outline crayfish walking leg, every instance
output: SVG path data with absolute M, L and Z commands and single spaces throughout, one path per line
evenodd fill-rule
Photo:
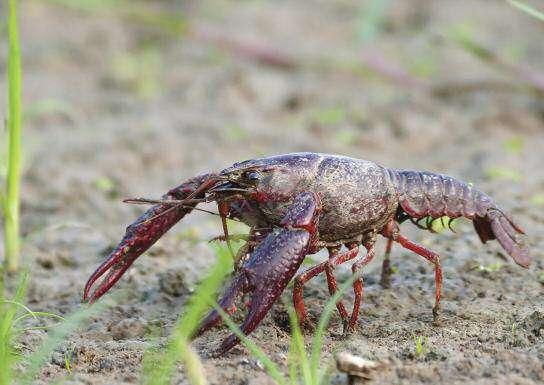
M 360 307 L 362 301 L 363 289 L 363 277 L 357 277 L 353 283 L 353 287 L 355 295 L 353 309 L 349 323 L 346 330 L 344 330 L 344 334 L 355 331 L 355 325 L 357 321 L 359 315 Z M 354 275 L 357 275 L 362 268 L 366 265 L 371 262 L 375 254 L 374 244 L 375 242 L 373 239 L 371 242 L 365 243 L 365 247 L 367 250 L 367 254 L 362 258 L 355 262 L 352 266 L 352 271 Z
M 348 246 L 348 251 L 335 255 L 327 261 L 321 263 L 298 275 L 294 281 L 293 300 L 299 323 L 302 325 L 306 324 L 307 313 L 303 299 L 302 292 L 304 284 L 327 269 L 327 266 L 335 267 L 354 258 L 358 255 L 359 249 L 355 243 Z M 344 322 L 344 327 L 346 327 L 348 321 L 347 310 L 344 314 L 341 309 L 344 308 L 343 304 L 339 300 L 337 307 Z M 336 281 L 333 275 L 332 279 L 329 283 L 329 290 L 333 296 L 337 289 Z M 342 306 L 338 306 L 339 302 Z M 332 280 L 335 283 L 331 283 Z
M 389 288 L 391 284 L 391 279 L 392 269 L 390 263 L 390 257 L 393 241 L 391 238 L 388 238 L 387 241 L 384 258 L 382 265 L 381 279 L 380 283 L 383 288 Z
M 435 305 L 433 308 L 434 323 L 439 323 L 441 290 L 443 277 L 440 262 L 439 255 L 423 246 L 413 242 L 400 234 L 398 224 L 393 220 L 389 223 L 388 223 L 382 231 L 382 235 L 397 242 L 406 249 L 410 250 L 423 257 L 432 263 L 433 263 L 435 272 Z
M 332 297 L 338 289 L 338 285 L 336 279 L 334 275 L 334 269 L 335 267 L 332 262 L 339 254 L 339 247 L 335 247 L 333 248 L 329 248 L 329 258 L 325 264 L 325 270 L 327 281 L 329 293 Z M 345 327 L 348 320 L 349 316 L 345 307 L 341 299 L 339 299 L 336 305 L 338 311 L 343 322 Z

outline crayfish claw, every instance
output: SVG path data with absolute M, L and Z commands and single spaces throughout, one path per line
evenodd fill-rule
M 286 285 L 283 281 L 281 274 L 276 277 L 268 276 L 260 281 L 253 291 L 250 301 L 249 310 L 246 318 L 240 327 L 240 331 L 245 335 L 249 334 L 257 327 L 267 314 L 277 299 L 283 291 Z M 215 354 L 219 356 L 226 352 L 239 343 L 240 339 L 236 334 L 232 333 L 221 343 L 220 347 L 216 350 Z
M 319 198 L 316 194 L 309 192 L 303 192 L 296 197 L 286 213 L 282 222 L 283 228 L 278 231 L 271 233 L 258 245 L 249 258 L 237 272 L 233 282 L 221 300 L 220 305 L 225 310 L 232 306 L 240 294 L 251 293 L 249 309 L 247 316 L 240 328 L 241 332 L 246 335 L 252 332 L 260 323 L 296 273 L 308 251 L 312 246 L 312 239 L 316 237 L 317 227 L 317 217 L 321 209 Z M 197 335 L 220 323 L 219 315 L 214 309 L 205 317 L 200 326 Z M 216 357 L 223 354 L 240 342 L 240 338 L 235 334 L 231 334 L 222 343 L 215 353 Z
M 240 327 L 241 332 L 245 335 L 247 335 L 255 329 L 266 315 L 275 301 L 275 298 L 269 299 L 257 300 L 253 298 L 249 312 L 244 322 Z M 239 343 L 240 339 L 236 334 L 232 333 L 228 337 L 224 339 L 219 348 L 215 351 L 214 355 L 219 356 L 223 354 Z
M 204 174 L 188 180 L 176 188 L 171 190 L 163 196 L 163 200 L 174 199 L 178 200 L 189 198 L 188 203 L 173 205 L 165 203 L 161 203 L 153 206 L 137 219 L 134 223 L 127 227 L 125 235 L 119 244 L 107 258 L 96 270 L 91 276 L 86 284 L 83 295 L 83 301 L 94 302 L 107 292 L 122 276 L 135 260 L 157 241 L 160 237 L 194 208 L 204 196 L 205 191 L 211 187 L 216 179 L 215 174 Z M 94 291 L 91 294 L 91 289 L 101 277 L 103 277 Z
M 227 290 L 219 302 L 219 305 L 229 316 L 235 313 L 237 309 L 235 304 L 236 300 L 242 296 L 246 285 L 244 275 L 238 275 Z M 208 314 L 202 321 L 194 336 L 195 337 L 199 336 L 208 330 L 220 324 L 222 320 L 222 318 L 218 311 L 215 309 L 208 313 Z

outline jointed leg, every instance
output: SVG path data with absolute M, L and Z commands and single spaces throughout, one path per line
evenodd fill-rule
M 360 307 L 362 301 L 363 289 L 363 277 L 358 277 L 353 284 L 354 293 L 355 295 L 353 309 L 349 323 L 347 327 L 344 331 L 345 334 L 354 331 L 359 315 Z M 352 266 L 352 271 L 354 275 L 359 273 L 360 270 L 372 260 L 375 254 L 374 245 L 374 241 L 365 244 L 365 248 L 367 249 L 367 254 L 362 258 L 355 262 Z
M 329 248 L 329 259 L 325 266 L 325 272 L 326 274 L 329 293 L 332 297 L 336 292 L 338 288 L 336 279 L 334 275 L 334 267 L 331 260 L 337 257 L 339 252 L 339 248 Z M 344 324 L 346 324 L 349 316 L 345 307 L 341 299 L 340 298 L 336 304 L 337 309 Z
M 301 274 L 295 277 L 294 283 L 293 294 L 293 301 L 299 324 L 304 326 L 307 318 L 307 312 L 304 303 L 302 293 L 303 285 L 310 280 L 325 270 L 326 263 L 322 263 L 313 267 Z
M 302 290 L 305 283 L 319 274 L 326 270 L 328 265 L 334 267 L 343 263 L 356 257 L 359 251 L 357 245 L 346 252 L 337 254 L 332 258 L 315 266 L 295 277 L 293 293 L 293 300 L 296 313 L 300 324 L 304 324 L 307 316 L 307 312 L 303 301 Z M 336 280 L 331 273 L 332 280 L 328 279 L 329 289 L 333 288 L 333 295 L 336 290 L 337 286 Z M 347 318 L 347 311 L 346 313 L 346 320 Z M 339 314 L 343 317 L 342 313 Z
M 392 270 L 390 264 L 390 255 L 392 247 L 393 241 L 390 237 L 387 240 L 386 250 L 385 248 L 385 254 L 382 266 L 381 280 L 380 283 L 383 288 L 389 288 L 390 286 L 390 282 Z
M 335 266 L 339 265 L 353 258 L 355 258 L 359 251 L 357 242 L 345 244 L 349 251 L 338 255 L 338 249 L 329 248 L 329 259 L 327 262 L 325 270 L 327 278 L 329 293 L 332 297 L 336 292 L 338 288 L 336 279 L 333 274 Z M 348 321 L 349 316 L 341 299 L 336 304 L 338 310 L 342 319 L 344 331 L 348 328 Z
M 435 274 L 435 305 L 433 309 L 433 315 L 435 324 L 440 322 L 440 304 L 442 281 L 442 272 L 440 262 L 439 255 L 423 246 L 417 244 L 409 240 L 403 236 L 399 234 L 396 240 L 398 242 L 404 247 L 420 255 L 428 260 L 434 264 Z
M 435 323 L 439 323 L 440 304 L 442 281 L 442 273 L 439 255 L 423 246 L 409 240 L 400 234 L 399 231 L 398 225 L 395 221 L 391 221 L 382 231 L 382 235 L 388 238 L 392 239 L 400 244 L 405 248 L 412 251 L 428 260 L 429 261 L 434 264 L 435 274 L 435 305 L 433 309 L 433 314 Z

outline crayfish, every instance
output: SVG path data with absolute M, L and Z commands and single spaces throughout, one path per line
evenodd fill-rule
M 382 270 L 382 284 L 387 287 L 391 271 L 389 256 L 393 241 L 421 256 L 434 265 L 435 281 L 435 304 L 433 310 L 435 321 L 439 319 L 442 278 L 440 258 L 435 252 L 406 238 L 400 233 L 399 225 L 407 219 L 422 228 L 431 229 L 420 220 L 464 217 L 471 220 L 482 242 L 495 239 L 518 265 L 527 268 L 531 260 L 528 249 L 523 242 L 523 231 L 488 195 L 457 179 L 436 173 L 390 169 L 369 161 L 341 156 L 313 153 L 293 153 L 240 162 L 217 173 L 208 173 L 190 179 L 170 191 L 160 200 L 134 200 L 155 205 L 128 227 L 120 243 L 89 279 L 84 290 L 84 300 L 95 301 L 110 289 L 138 257 L 159 239 L 165 232 L 202 202 L 216 202 L 222 219 L 225 241 L 229 241 L 226 218 L 240 220 L 250 227 L 246 245 L 241 247 L 235 258 L 235 272 L 219 304 L 230 315 L 236 310 L 236 301 L 245 294 L 251 294 L 248 314 L 240 329 L 247 335 L 256 328 L 294 276 L 293 302 L 299 322 L 304 323 L 307 318 L 302 292 L 304 284 L 321 273 L 325 272 L 331 296 L 337 291 L 334 268 L 353 259 L 352 270 L 357 276 L 353 283 L 354 305 L 350 315 L 341 299 L 336 305 L 346 331 L 352 331 L 356 325 L 363 293 L 361 270 L 375 255 L 374 245 L 379 234 L 388 239 Z M 329 259 L 295 276 L 305 257 L 324 248 L 328 249 Z M 197 335 L 221 323 L 221 316 L 213 309 L 202 321 Z M 239 342 L 239 338 L 232 333 L 219 345 L 218 354 L 226 352 Z M 91 292 L 92 285 L 104 275 L 97 287 Z M 366 254 L 359 256 L 360 246 L 366 248 Z

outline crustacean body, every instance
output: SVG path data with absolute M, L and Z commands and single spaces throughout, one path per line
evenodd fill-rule
M 218 173 L 206 174 L 190 179 L 168 193 L 128 228 L 125 236 L 108 258 L 93 274 L 85 287 L 84 300 L 94 301 L 110 289 L 132 263 L 171 227 L 201 202 L 217 201 L 225 232 L 224 240 L 229 240 L 225 218 L 239 219 L 251 228 L 247 244 L 240 249 L 236 259 L 234 277 L 218 304 L 230 314 L 236 309 L 235 303 L 243 294 L 251 293 L 249 312 L 240 329 L 247 335 L 256 328 L 294 276 L 293 298 L 299 321 L 303 323 L 307 317 L 302 295 L 303 284 L 325 271 L 330 293 L 337 291 L 334 267 L 353 259 L 352 271 L 359 275 L 353 285 L 355 296 L 353 311 L 349 314 L 341 300 L 336 304 L 347 331 L 353 330 L 357 321 L 364 286 L 358 272 L 375 256 L 374 244 L 379 233 L 388 239 L 382 274 L 382 285 L 387 286 L 389 282 L 389 254 L 393 241 L 421 256 L 434 265 L 436 288 L 433 312 L 436 321 L 439 315 L 442 275 L 439 256 L 432 251 L 407 239 L 399 232 L 399 224 L 408 219 L 420 227 L 422 218 L 465 217 L 471 220 L 482 242 L 496 239 L 507 253 L 522 267 L 528 267 L 530 260 L 529 252 L 522 242 L 523 231 L 485 194 L 454 178 L 434 173 L 390 169 L 369 161 L 341 156 L 312 153 L 295 153 L 239 162 Z M 305 256 L 325 248 L 329 251 L 329 259 L 295 276 Z M 201 323 L 199 334 L 222 322 L 219 313 L 213 309 Z M 220 346 L 218 353 L 225 353 L 240 341 L 235 335 L 230 335 Z M 102 275 L 106 275 L 92 293 L 92 287 Z M 360 245 L 366 249 L 366 254 L 358 258 Z

